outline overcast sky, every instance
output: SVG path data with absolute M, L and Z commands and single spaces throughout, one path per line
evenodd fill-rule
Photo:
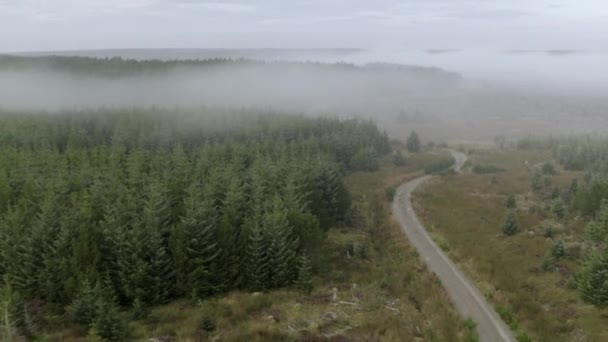
M 489 49 L 563 49 L 608 50 L 608 0 L 313 0 L 236 0 L 218 1 L 196 0 L 0 0 L 0 52 L 55 50 L 122 48 L 227 48 L 282 47 L 295 48 L 322 47 L 405 48 L 421 49 L 434 48 Z

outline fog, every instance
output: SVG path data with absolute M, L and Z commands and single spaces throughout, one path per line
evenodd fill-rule
M 608 86 L 608 51 L 600 49 L 583 50 L 566 48 L 541 50 L 515 48 L 500 50 L 478 49 L 449 49 L 435 48 L 421 49 L 380 48 L 376 49 L 136 49 L 73 51 L 54 51 L 52 55 L 69 56 L 84 56 L 102 58 L 120 57 L 138 60 L 183 60 L 221 58 L 240 58 L 271 61 L 292 61 L 333 63 L 344 62 L 360 65 L 379 62 L 436 67 L 462 74 L 468 80 L 482 80 L 503 86 L 513 86 L 525 91 L 543 91 L 563 94 L 592 95 L 602 95 Z M 24 54 L 36 56 L 48 55 L 49 51 Z
M 275 61 L 268 63 L 225 63 L 220 65 L 197 67 L 176 66 L 160 72 L 131 72 L 110 76 L 92 72 L 72 72 L 46 65 L 17 68 L 0 68 L 0 107 L 6 110 L 43 110 L 48 111 L 135 107 L 200 107 L 241 108 L 323 115 L 342 115 L 372 118 L 379 122 L 394 136 L 401 136 L 412 129 L 420 130 L 427 139 L 447 140 L 451 139 L 490 140 L 497 135 L 516 137 L 534 134 L 604 133 L 608 128 L 608 102 L 604 90 L 608 85 L 608 64 L 603 53 L 565 50 L 547 51 L 518 50 L 489 52 L 437 49 L 417 51 L 341 49 L 321 50 L 201 50 L 124 50 L 57 52 L 51 54 L 102 57 L 120 56 L 140 60 L 158 59 L 163 60 L 198 59 L 225 57 Z M 400 67 L 382 64 L 367 64 L 378 61 L 437 68 Z M 347 62 L 355 65 L 328 65 L 328 63 Z M 276 61 L 295 61 L 316 63 L 282 63 Z

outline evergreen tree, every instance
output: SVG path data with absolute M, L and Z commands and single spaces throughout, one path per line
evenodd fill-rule
M 398 167 L 401 167 L 406 165 L 407 163 L 405 158 L 402 154 L 400 150 L 398 150 L 394 153 L 393 158 L 393 164 Z
M 247 248 L 247 260 L 246 277 L 250 290 L 259 291 L 266 289 L 269 285 L 270 265 L 267 252 L 266 250 L 265 237 L 255 219 L 251 219 L 245 224 L 248 228 L 249 238 Z
M 299 242 L 293 238 L 292 229 L 287 219 L 287 211 L 279 195 L 275 195 L 272 201 L 272 209 L 266 215 L 263 221 L 264 232 L 266 236 L 267 244 L 267 252 L 269 263 L 269 272 L 270 270 L 269 282 L 272 287 L 278 287 L 287 285 L 293 281 L 296 277 L 296 248 Z
M 520 229 L 514 212 L 513 211 L 509 211 L 505 219 L 505 221 L 502 228 L 504 234 L 508 236 L 515 235 L 519 230 Z
M 21 297 L 13 288 L 8 277 L 6 277 L 0 283 L 0 309 L 0 341 L 19 341 L 22 339 L 21 328 L 23 321 L 23 316 L 22 312 L 23 304 Z
M 298 269 L 297 275 L 296 286 L 302 291 L 307 294 L 310 294 L 313 288 L 312 277 L 312 272 L 311 274 L 312 269 L 310 264 L 310 260 L 307 254 L 304 252 L 299 256 L 298 261 Z
M 565 248 L 564 243 L 562 240 L 558 240 L 553 242 L 551 249 L 551 255 L 556 259 L 558 259 L 564 256 L 565 256 Z
M 411 131 L 413 132 L 408 136 L 406 143 L 407 150 L 412 153 L 416 153 L 420 152 L 421 148 L 421 144 L 420 139 L 418 135 L 415 131 Z
M 513 209 L 517 208 L 517 202 L 515 197 L 513 194 L 509 194 L 506 199 L 505 202 L 505 206 L 509 209 Z
M 590 252 L 585 258 L 577 275 L 577 286 L 581 294 L 581 296 L 585 301 L 601 307 L 608 305 L 608 257 L 605 252 Z
M 204 200 L 201 194 L 201 186 L 194 182 L 187 190 L 187 195 L 184 206 L 184 216 L 182 217 L 181 224 L 183 228 L 185 251 L 186 252 L 185 269 L 187 282 L 185 292 L 190 294 L 195 297 L 203 297 L 215 292 L 212 270 L 212 264 L 218 256 L 219 252 L 217 243 L 214 239 L 214 227 L 208 223 L 208 217 L 212 210 L 210 202 Z

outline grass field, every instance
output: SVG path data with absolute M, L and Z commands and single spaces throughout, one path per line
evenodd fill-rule
M 508 324 L 519 334 L 526 333 L 539 341 L 608 341 L 608 318 L 607 313 L 581 301 L 577 292 L 569 286 L 576 267 L 584 223 L 576 217 L 560 221 L 547 210 L 542 210 L 543 204 L 541 197 L 531 191 L 530 178 L 532 170 L 552 158 L 545 152 L 500 151 L 490 150 L 470 150 L 470 160 L 464 174 L 440 178 L 436 178 L 417 193 L 414 199 L 418 214 L 440 244 L 477 283 L 481 290 Z M 543 266 L 553 240 L 544 236 L 544 227 L 549 222 L 554 222 L 555 238 L 565 241 L 567 253 L 554 267 L 544 271 Z M 519 233 L 510 237 L 504 235 L 501 230 L 506 214 L 505 199 L 509 193 L 514 193 L 518 204 L 516 215 L 521 228 Z M 571 179 L 580 175 L 560 170 L 559 174 L 551 178 L 553 185 L 566 186 Z M 496 173 L 476 174 L 472 171 L 475 165 L 494 166 L 505 171 Z
M 379 171 L 354 173 L 346 177 L 346 183 L 352 194 L 359 218 L 355 227 L 336 228 L 329 231 L 316 273 L 314 290 L 309 294 L 290 289 L 259 293 L 236 292 L 198 302 L 183 300 L 152 310 L 146 317 L 131 323 L 132 340 L 146 340 L 152 337 L 170 336 L 179 341 L 203 341 L 210 340 L 235 341 L 476 341 L 475 324 L 458 317 L 441 285 L 433 274 L 427 270 L 403 235 L 397 224 L 390 220 L 390 203 L 385 195 L 386 189 L 422 174 L 423 167 L 443 154 L 437 153 L 422 153 L 407 157 L 407 166 L 395 167 L 390 157 L 383 158 Z M 77 341 L 69 330 L 49 337 L 51 341 Z

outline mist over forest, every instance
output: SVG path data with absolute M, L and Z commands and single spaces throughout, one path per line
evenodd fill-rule
M 393 136 L 403 134 L 405 130 L 418 129 L 426 138 L 439 140 L 464 139 L 489 141 L 498 135 L 520 137 L 535 134 L 547 135 L 604 132 L 607 126 L 605 113 L 608 102 L 601 94 L 604 77 L 597 55 L 581 51 L 544 51 L 522 50 L 504 51 L 484 61 L 497 59 L 496 63 L 478 64 L 468 51 L 433 49 L 411 54 L 380 54 L 371 50 L 345 49 L 282 50 L 270 49 L 244 50 L 170 50 L 109 50 L 55 53 L 51 57 L 37 52 L 24 56 L 0 56 L 0 102 L 5 110 L 75 110 L 87 108 L 179 107 L 246 108 L 307 114 L 370 118 L 377 120 Z M 428 66 L 413 66 L 402 61 L 411 61 L 423 65 L 447 65 L 447 69 Z M 592 61 L 579 64 L 579 68 L 567 68 L 563 65 L 587 60 Z M 569 78 L 568 82 L 557 81 L 561 77 Z

